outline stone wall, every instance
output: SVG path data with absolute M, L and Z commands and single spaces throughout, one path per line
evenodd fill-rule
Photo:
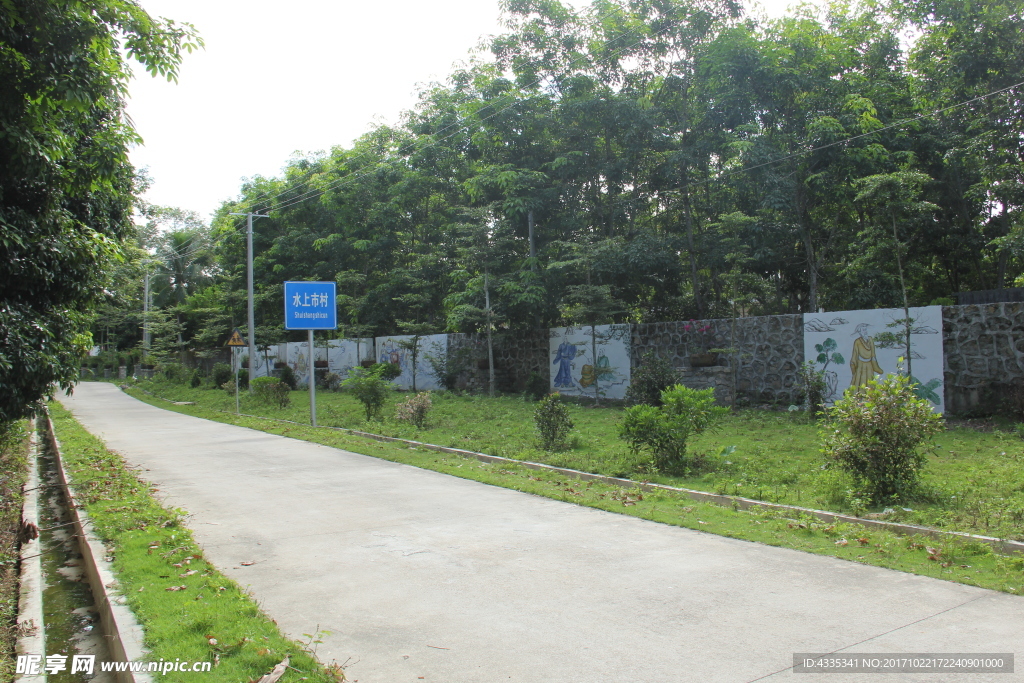
M 987 413 L 1004 408 L 1011 387 L 1020 388 L 1024 382 L 1024 302 L 1005 302 L 986 304 L 943 307 L 944 374 L 946 411 L 956 413 L 974 412 Z
M 732 319 L 638 324 L 633 326 L 633 366 L 638 367 L 646 354 L 653 353 L 666 360 L 679 370 L 686 370 L 694 388 L 716 386 L 716 397 L 731 396 L 733 372 L 690 373 L 690 355 L 714 348 L 735 349 L 732 353 L 719 354 L 718 364 L 736 370 L 737 399 L 743 402 L 787 405 L 800 401 L 798 370 L 804 359 L 802 315 L 797 314 L 740 318 L 736 320 L 734 330 Z
M 494 344 L 494 352 L 497 384 L 501 391 L 523 392 L 525 388 L 531 372 L 537 372 L 549 386 L 551 369 L 550 350 L 550 333 L 547 328 L 523 333 L 504 333 Z
M 531 372 L 538 372 L 547 384 L 550 376 L 549 349 L 549 331 L 545 329 L 515 334 L 504 332 L 493 336 L 493 351 L 495 367 L 495 381 L 497 390 L 503 392 L 523 392 Z M 471 392 L 487 392 L 489 377 L 486 334 L 449 334 L 449 349 L 453 351 L 460 349 L 470 349 L 467 353 L 466 370 L 459 378 L 459 388 Z

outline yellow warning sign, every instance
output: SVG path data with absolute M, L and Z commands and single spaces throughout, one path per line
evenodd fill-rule
M 234 329 L 232 334 L 226 345 L 230 347 L 242 347 L 247 346 L 238 329 Z

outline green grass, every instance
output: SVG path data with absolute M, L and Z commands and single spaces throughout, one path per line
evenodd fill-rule
M 903 537 L 850 524 L 827 524 L 804 516 L 757 508 L 747 511 L 696 502 L 669 492 L 642 493 L 638 488 L 625 488 L 599 483 L 583 483 L 552 472 L 532 470 L 518 465 L 490 465 L 456 455 L 371 440 L 338 431 L 233 415 L 234 399 L 219 391 L 192 390 L 162 383 L 147 387 L 175 400 L 196 401 L 197 405 L 176 406 L 133 389 L 128 392 L 156 406 L 186 414 L 331 446 L 542 496 L 744 540 L 759 542 L 1024 595 L 1024 559 L 995 555 L 986 544 L 948 540 L 942 542 Z M 529 419 L 534 404 L 518 399 L 436 395 L 429 429 L 420 430 L 390 421 L 365 423 L 359 405 L 347 395 L 318 393 L 319 422 L 517 458 L 611 474 L 625 473 L 637 465 L 614 436 L 621 411 L 615 408 L 569 407 L 578 430 L 578 446 L 568 453 L 550 454 L 537 450 Z M 713 449 L 724 443 L 739 445 L 730 457 L 737 473 L 762 476 L 762 482 L 786 472 L 799 471 L 799 461 L 813 463 L 810 474 L 801 475 L 808 481 L 818 476 L 820 459 L 815 452 L 816 426 L 784 414 L 747 412 L 733 417 L 719 435 L 703 438 L 700 448 Z M 243 412 L 261 412 L 274 418 L 309 422 L 305 392 L 292 392 L 292 407 L 278 411 L 243 403 Z M 646 479 L 698 488 L 723 472 L 684 478 L 642 476 Z M 777 491 L 792 490 L 796 482 L 778 483 Z M 750 448 L 749 461 L 741 460 L 743 448 Z M 799 450 L 799 441 L 807 442 L 806 451 Z
M 181 524 L 184 511 L 164 509 L 151 495 L 150 486 L 124 465 L 123 460 L 80 426 L 59 403 L 51 402 L 49 408 L 72 484 L 92 521 L 93 528 L 109 550 L 120 590 L 142 626 L 151 660 L 213 661 L 213 671 L 199 674 L 174 672 L 158 677 L 167 681 L 202 681 L 232 683 L 258 679 L 289 654 L 295 670 L 288 670 L 281 682 L 304 680 L 326 682 L 336 680 L 297 643 L 283 637 L 273 622 L 262 613 L 251 596 L 206 561 L 188 529 Z
M 5 423 L 0 422 L 0 682 L 13 681 L 15 675 L 14 658 L 18 635 L 17 628 L 19 589 L 18 563 L 20 548 L 18 541 L 18 533 L 22 517 L 22 487 L 27 475 L 27 461 L 28 445 L 25 426 L 21 421 Z
M 952 426 L 933 440 L 934 450 L 928 457 L 920 492 L 914 499 L 888 509 L 866 507 L 853 491 L 853 483 L 838 472 L 823 470 L 818 425 L 801 413 L 744 410 L 728 417 L 719 430 L 694 439 L 690 451 L 703 457 L 704 467 L 688 476 L 670 477 L 649 472 L 643 459 L 632 455 L 617 434 L 623 409 L 570 404 L 569 410 L 575 425 L 572 449 L 558 454 L 540 451 L 532 419 L 535 404 L 516 397 L 491 398 L 437 393 L 426 430 L 393 419 L 395 403 L 407 395 L 395 392 L 384 410 L 384 420 L 367 422 L 359 402 L 345 393 L 317 392 L 319 425 L 344 427 L 613 476 L 619 476 L 767 501 L 846 513 L 871 513 L 886 520 L 1024 541 L 1024 441 L 1012 432 L 978 430 Z M 190 388 L 164 381 L 142 385 L 168 399 L 194 401 L 209 408 L 234 412 L 234 398 L 223 391 Z M 242 412 L 309 423 L 308 392 L 291 392 L 291 407 L 278 409 L 257 405 L 246 394 L 242 399 Z M 732 446 L 736 449 L 725 456 L 722 449 Z

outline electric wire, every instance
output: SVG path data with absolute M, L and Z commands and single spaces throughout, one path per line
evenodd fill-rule
M 752 166 L 747 166 L 722 173 L 713 178 L 703 180 L 691 185 L 700 186 L 719 181 L 730 176 L 755 170 L 764 167 L 774 165 L 795 157 L 804 156 L 831 147 L 851 142 L 866 137 L 878 134 L 884 131 L 902 126 L 980 101 L 998 94 L 1009 91 L 1024 85 L 1024 81 L 962 102 L 905 119 L 871 131 L 796 152 Z M 347 174 L 323 189 L 307 193 L 291 201 L 267 210 L 282 210 L 324 194 L 329 190 L 336 189 L 368 175 L 371 171 L 361 174 Z
M 307 191 L 294 198 L 287 203 L 266 210 L 280 210 L 316 197 L 321 196 L 347 179 L 357 180 L 375 171 L 384 164 L 378 162 L 375 167 L 363 172 L 351 172 L 334 181 L 325 188 Z M 464 130 L 469 133 L 469 118 L 464 118 L 457 122 L 447 125 L 431 135 L 434 139 L 424 147 L 428 149 L 454 137 Z M 665 27 L 646 36 L 639 36 L 636 30 L 629 30 L 612 40 L 619 42 L 622 36 L 632 34 L 641 39 L 611 52 L 612 57 L 620 56 L 624 51 L 640 45 L 643 41 L 657 37 L 678 26 L 680 22 L 671 20 Z M 510 98 L 510 104 L 472 122 L 480 124 L 511 109 L 521 102 L 514 93 L 502 97 Z M 264 195 L 247 203 L 243 201 L 242 206 L 248 207 L 279 198 L 295 189 L 288 188 L 275 195 L 268 197 Z M 521 93 L 542 84 L 547 76 L 542 76 L 517 90 Z M 587 61 L 587 57 L 581 56 L 576 60 L 570 61 L 567 68 L 571 69 Z M 599 22 L 611 16 L 612 12 L 596 15 Z M 456 127 L 460 129 L 440 138 L 436 136 Z M 367 155 L 364 151 L 349 161 L 355 161 Z M 625 17 L 621 7 L 615 6 L 617 13 Z M 605 42 L 605 47 L 610 46 L 612 39 Z M 308 185 L 308 181 L 300 181 L 300 185 Z M 493 105 L 487 103 L 488 109 Z M 311 170 L 309 176 L 314 175 Z

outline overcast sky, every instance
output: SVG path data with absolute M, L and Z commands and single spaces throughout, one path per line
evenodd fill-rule
M 347 0 L 245 0 L 140 0 L 148 13 L 194 24 L 207 44 L 205 49 L 185 56 L 177 85 L 150 77 L 139 67 L 127 109 L 145 143 L 130 153 L 136 167 L 147 167 L 154 182 L 146 197 L 152 203 L 197 211 L 206 220 L 222 201 L 238 197 L 243 177 L 280 175 L 292 153 L 325 150 L 337 145 L 347 147 L 376 123 L 393 123 L 415 103 L 418 84 L 444 80 L 454 63 L 465 60 L 483 36 L 500 32 L 498 0 L 394 0 L 384 3 Z M 790 0 L 771 0 L 765 4 L 770 13 L 779 14 Z

